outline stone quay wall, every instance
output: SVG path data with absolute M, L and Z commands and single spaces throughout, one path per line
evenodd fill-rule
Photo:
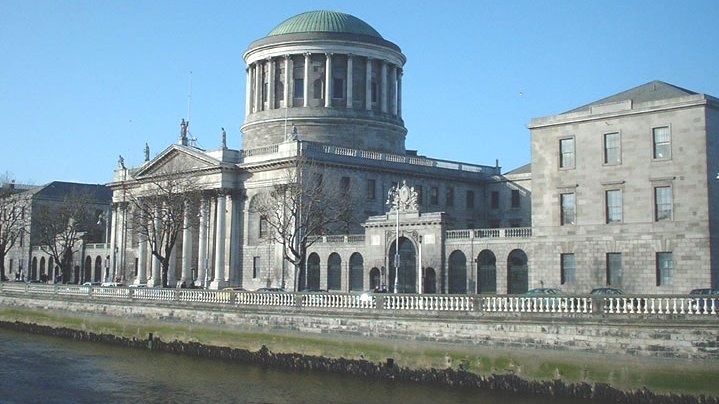
M 719 315 L 665 314 L 630 314 L 618 316 L 595 312 L 583 313 L 554 313 L 462 312 L 345 308 L 326 308 L 295 306 L 269 306 L 167 301 L 112 300 L 89 297 L 27 294 L 6 291 L 0 294 L 0 307 L 40 311 L 49 311 L 122 318 L 227 327 L 239 331 L 261 331 L 298 333 L 306 336 L 321 335 L 359 337 L 391 341 L 411 341 L 427 344 L 454 344 L 466 347 L 528 349 L 585 352 L 667 358 L 719 360 Z

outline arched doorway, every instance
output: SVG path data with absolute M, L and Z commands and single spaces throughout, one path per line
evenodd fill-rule
M 436 282 L 436 273 L 433 267 L 424 268 L 423 290 L 423 294 L 424 293 L 432 294 L 437 293 Z
M 31 267 L 31 271 L 29 279 L 34 280 L 38 279 L 37 274 L 38 263 L 36 257 L 34 257 L 32 258 Z
M 496 294 L 496 257 L 492 251 L 488 250 L 482 250 L 477 258 L 477 277 L 478 281 L 477 288 L 477 293 L 482 294 L 482 293 L 489 294 Z
M 300 290 L 304 288 L 311 289 L 320 289 L 320 259 L 318 254 L 313 253 L 308 257 L 307 264 L 307 275 L 306 284 L 301 286 Z
M 527 292 L 528 288 L 528 261 L 526 253 L 524 251 L 517 249 L 510 252 L 507 263 L 508 273 L 508 294 L 519 294 Z
M 85 260 L 85 262 L 84 266 L 82 270 L 83 274 L 82 275 L 82 280 L 85 281 L 89 281 L 91 280 L 92 268 L 92 258 L 88 255 Z
M 399 275 L 397 278 L 395 272 L 396 246 L 396 242 L 392 243 L 389 253 L 389 260 L 390 268 L 387 289 L 399 293 L 416 293 L 416 250 L 414 245 L 407 237 L 399 237 Z
M 46 262 L 45 257 L 41 257 L 39 267 L 41 278 L 42 279 L 44 278 L 45 280 L 48 279 L 47 276 L 48 275 L 46 271 Z
M 363 267 L 363 256 L 359 253 L 353 253 L 350 257 L 349 263 L 349 267 L 350 291 L 364 290 Z
M 380 271 L 377 267 L 373 267 L 370 271 L 370 289 L 377 289 L 381 287 L 381 275 Z
M 467 276 L 466 255 L 461 251 L 457 250 L 450 254 L 448 262 L 448 294 L 463 294 L 467 293 Z
M 332 253 L 328 258 L 327 265 L 327 290 L 341 290 L 341 259 L 340 255 L 336 253 Z
M 100 281 L 102 278 L 102 258 L 101 256 L 97 256 L 95 260 L 95 265 L 92 278 L 91 280 L 94 281 Z

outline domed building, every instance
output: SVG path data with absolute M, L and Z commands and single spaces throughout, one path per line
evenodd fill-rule
M 110 273 L 127 282 L 147 285 L 258 288 L 314 289 L 348 292 L 377 288 L 409 293 L 523 293 L 532 287 L 560 287 L 567 293 L 583 293 L 600 286 L 624 287 L 630 293 L 684 293 L 691 287 L 717 286 L 717 231 L 713 217 L 716 189 L 709 167 L 717 167 L 715 142 L 716 99 L 656 81 L 562 114 L 531 121 L 533 163 L 504 174 L 498 164 L 483 165 L 430 158 L 405 148 L 407 132 L 402 117 L 402 81 L 406 59 L 399 47 L 359 18 L 335 11 L 312 11 L 289 18 L 249 45 L 244 54 L 247 87 L 242 150 L 230 150 L 223 132 L 218 150 L 202 150 L 191 143 L 187 122 L 182 122 L 178 141 L 151 159 L 146 150 L 144 164 L 127 168 L 121 159 L 114 176 Z M 707 155 L 706 162 L 696 166 L 696 155 Z

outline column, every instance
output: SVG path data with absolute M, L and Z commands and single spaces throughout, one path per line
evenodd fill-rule
M 309 75 L 310 71 L 311 55 L 310 53 L 305 53 L 304 77 L 303 81 L 304 85 L 303 94 L 303 106 L 308 108 L 309 104 L 309 83 L 310 79 Z
M 263 67 L 260 62 L 255 62 L 255 81 L 254 85 L 255 89 L 254 99 L 255 99 L 254 111 L 258 112 L 262 110 L 262 73 Z
M 190 211 L 190 205 L 186 200 L 185 205 L 183 221 L 182 248 L 182 273 L 180 283 L 184 282 L 187 287 L 192 281 L 192 239 L 193 233 L 191 228 Z
M 143 231 L 138 231 L 138 274 L 135 280 L 135 284 L 145 284 L 147 276 L 147 238 Z M 140 219 L 141 225 L 144 225 L 144 214 Z
M 348 53 L 347 58 L 347 76 L 346 93 L 345 91 L 346 97 L 346 108 L 353 108 L 353 55 Z
M 387 101 L 388 97 L 387 96 L 388 89 L 387 76 L 387 62 L 382 60 L 381 69 L 381 74 L 380 83 L 381 87 L 380 98 L 381 112 L 386 113 L 388 112 Z
M 198 244 L 198 260 L 197 264 L 198 270 L 198 277 L 196 285 L 199 286 L 207 287 L 206 283 L 208 276 L 207 272 L 209 264 L 207 256 L 208 246 L 209 208 L 207 200 L 203 197 L 201 201 Z
M 292 79 L 290 63 L 290 55 L 285 55 L 285 79 L 284 92 L 283 96 L 284 100 L 284 108 L 288 108 L 292 106 L 291 102 L 290 91 L 291 85 L 294 84 Z
M 251 79 L 252 73 L 252 65 L 249 65 L 246 70 L 246 103 L 245 107 L 246 115 L 247 116 L 252 112 L 251 108 L 252 106 L 251 93 L 252 83 Z
M 401 119 L 402 113 L 402 80 L 403 70 L 400 68 L 398 68 L 397 87 L 397 117 Z
M 326 58 L 325 75 L 325 93 L 324 106 L 327 108 L 331 107 L 332 93 L 332 53 L 325 53 Z
M 175 287 L 177 284 L 177 251 L 177 243 L 170 252 L 170 256 L 168 262 L 168 270 L 166 276 L 167 277 L 166 281 L 168 287 Z
M 372 59 L 368 56 L 366 63 L 366 67 L 365 90 L 365 98 L 366 110 L 372 110 Z
M 117 243 L 117 231 L 119 230 L 118 221 L 119 211 L 117 202 L 114 205 L 114 213 L 112 214 L 111 221 L 112 230 L 110 242 L 110 261 L 110 265 L 108 271 L 103 275 L 103 279 L 107 282 L 112 281 L 115 275 L 115 271 L 117 259 L 117 254 L 119 251 L 119 247 Z
M 268 104 L 268 109 L 274 109 L 275 97 L 275 71 L 274 62 L 271 57 L 267 59 L 268 71 L 268 92 L 267 96 Z
M 396 89 L 397 87 L 397 69 L 396 65 L 392 65 L 390 72 L 390 90 L 389 94 L 390 102 L 390 110 L 392 115 L 395 116 L 397 115 Z
M 154 255 L 152 255 L 151 266 L 151 282 L 148 282 L 148 286 L 155 286 L 162 285 L 161 274 L 161 264 L 159 259 Z M 154 229 L 159 229 L 161 224 L 159 216 L 160 216 L 159 210 L 156 206 L 154 213 Z
M 212 289 L 219 289 L 225 285 L 225 258 L 226 212 L 226 200 L 227 196 L 223 193 L 220 193 L 217 197 L 216 231 L 215 256 L 215 276 L 211 286 Z

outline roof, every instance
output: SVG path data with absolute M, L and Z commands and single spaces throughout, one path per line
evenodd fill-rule
M 503 174 L 507 175 L 526 174 L 531 174 L 531 163 L 528 163 L 524 165 L 516 168 L 505 173 Z
M 582 111 L 594 106 L 605 104 L 617 103 L 629 100 L 634 104 L 655 101 L 698 94 L 698 93 L 660 81 L 656 80 L 650 82 L 588 104 L 566 112 L 564 113 L 569 113 Z
M 320 10 L 307 12 L 297 15 L 286 20 L 269 32 L 267 36 L 271 36 L 298 33 L 319 32 L 342 33 L 365 35 L 379 38 L 383 38 L 377 31 L 368 24 L 360 19 L 351 15 L 334 11 Z
M 39 187 L 35 195 L 37 197 L 47 200 L 63 200 L 67 195 L 74 194 L 82 194 L 87 196 L 92 201 L 103 203 L 110 203 L 112 199 L 112 191 L 104 185 L 94 184 L 75 183 L 69 182 L 55 181 Z

